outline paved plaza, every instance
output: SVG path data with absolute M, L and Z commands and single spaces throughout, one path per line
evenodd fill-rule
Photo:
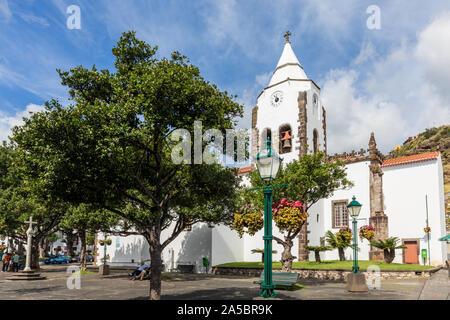
M 67 280 L 69 276 L 66 272 L 67 266 L 63 265 L 56 266 L 43 266 L 41 273 L 48 279 L 39 281 L 16 281 L 6 280 L 10 273 L 0 273 L 0 281 L 1 285 L 0 300 L 33 300 L 37 299 L 54 300 L 133 300 L 148 299 L 149 281 L 130 281 L 127 275 L 127 270 L 113 270 L 109 276 L 100 277 L 97 273 L 81 275 L 81 289 L 68 289 Z M 372 290 L 367 293 L 359 294 L 347 292 L 343 282 L 300 280 L 307 288 L 295 291 L 277 290 L 278 298 L 285 300 L 347 299 L 390 300 L 427 300 L 432 299 L 449 300 L 450 286 L 450 280 L 446 270 L 441 270 L 428 279 L 382 280 L 380 290 Z M 162 283 L 162 300 L 233 300 L 240 299 L 251 300 L 258 296 L 259 286 L 252 283 L 257 278 L 249 278 L 230 276 L 220 276 L 205 274 L 185 274 L 169 273 L 164 275 L 164 279 Z

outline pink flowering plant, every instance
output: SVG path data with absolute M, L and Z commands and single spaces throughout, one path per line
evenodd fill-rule
M 374 238 L 375 234 L 375 228 L 371 225 L 365 225 L 361 227 L 360 226 L 359 235 L 361 240 L 366 239 L 369 241 L 370 241 Z
M 303 203 L 299 200 L 295 201 L 289 201 L 285 198 L 283 198 L 280 203 L 274 203 L 272 206 L 272 215 L 276 225 L 281 231 L 285 231 L 293 233 L 300 229 L 305 222 L 308 216 Z
M 350 243 L 350 242 L 352 238 L 352 229 L 347 226 L 340 228 L 340 230 L 336 233 L 336 237 L 340 240 L 345 243 Z

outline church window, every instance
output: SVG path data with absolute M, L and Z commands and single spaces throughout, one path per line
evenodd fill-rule
M 318 149 L 318 133 L 316 129 L 314 129 L 313 132 L 313 148 L 314 154 L 317 153 Z
M 279 129 L 279 138 L 280 136 L 279 146 L 280 154 L 288 153 L 292 151 L 292 134 L 291 125 L 287 124 L 282 126 Z
M 332 201 L 332 228 L 339 228 L 347 226 L 349 221 L 347 208 L 348 200 L 339 200 L 335 201 Z

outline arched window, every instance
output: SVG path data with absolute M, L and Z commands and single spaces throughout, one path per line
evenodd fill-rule
M 318 149 L 318 133 L 316 129 L 314 129 L 313 132 L 313 150 L 314 154 L 317 153 Z
M 261 143 L 260 147 L 261 149 L 266 148 L 266 143 L 268 139 L 273 142 L 271 130 L 272 129 L 266 128 L 262 131 L 261 138 Z
M 293 139 L 291 127 L 289 124 L 284 125 L 280 126 L 279 131 L 279 138 L 280 136 L 279 143 L 279 153 L 281 154 L 288 153 L 292 151 L 292 137 Z

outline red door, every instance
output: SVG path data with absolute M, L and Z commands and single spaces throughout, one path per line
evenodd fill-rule
M 407 263 L 413 264 L 417 264 L 419 263 L 418 256 L 418 245 L 417 241 L 405 241 L 404 244 L 406 247 L 404 250 L 404 262 Z

